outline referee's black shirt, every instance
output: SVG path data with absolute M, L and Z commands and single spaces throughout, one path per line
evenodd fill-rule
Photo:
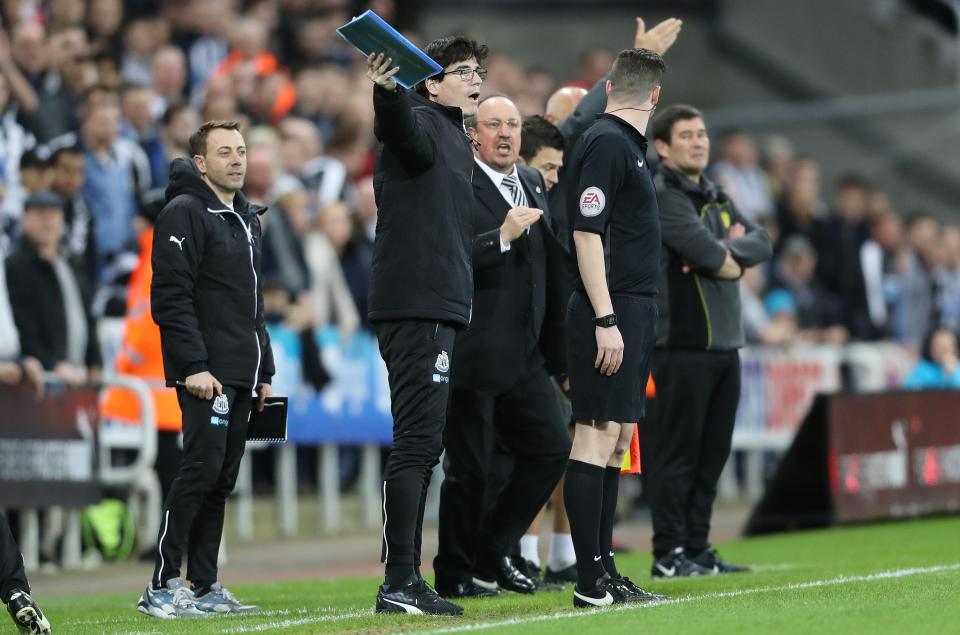
M 566 206 L 570 230 L 569 243 L 575 289 L 585 291 L 580 274 L 572 232 L 576 230 L 600 234 L 604 247 L 608 291 L 612 294 L 632 294 L 653 295 L 657 292 L 661 240 L 657 196 L 645 157 L 647 142 L 644 136 L 632 126 L 614 115 L 602 114 L 575 144 L 568 161 L 570 178 Z

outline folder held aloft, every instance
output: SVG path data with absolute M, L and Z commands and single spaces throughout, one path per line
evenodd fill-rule
M 372 53 L 384 53 L 385 57 L 392 58 L 391 67 L 399 67 L 399 71 L 393 78 L 402 88 L 411 89 L 425 79 L 437 74 L 444 69 L 371 10 L 365 12 L 337 29 L 338 34 L 368 57 Z

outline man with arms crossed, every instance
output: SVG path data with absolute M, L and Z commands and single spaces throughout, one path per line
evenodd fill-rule
M 205 123 L 189 139 L 192 160 L 182 158 L 172 161 L 165 205 L 155 224 L 152 255 L 151 312 L 159 327 L 167 386 L 176 387 L 183 420 L 183 452 L 178 473 L 165 500 L 153 577 L 138 604 L 138 611 L 159 618 L 191 617 L 211 613 L 250 613 L 259 609 L 239 602 L 217 579 L 217 558 L 223 529 L 225 501 L 234 488 L 246 443 L 249 419 L 256 390 L 259 411 L 270 394 L 274 363 L 263 315 L 263 295 L 260 271 L 261 231 L 259 216 L 267 209 L 249 203 L 241 192 L 246 172 L 246 146 L 237 122 L 213 121 Z M 181 578 L 181 560 L 188 551 L 190 589 Z
M 369 56 L 367 75 L 374 83 L 375 132 L 382 145 L 374 176 L 378 213 L 369 298 L 369 313 L 388 372 L 394 428 L 393 447 L 384 470 L 382 559 L 386 564 L 385 579 L 376 597 L 376 612 L 459 615 L 464 609 L 439 597 L 420 575 L 422 522 L 429 479 L 441 453 L 451 375 L 455 332 L 469 325 L 473 288 L 471 256 L 473 245 L 473 188 L 469 179 L 476 167 L 462 117 L 476 113 L 487 47 L 462 37 L 450 37 L 432 41 L 425 50 L 444 70 L 420 83 L 413 94 L 400 89 L 392 77 L 399 70 L 380 54 Z
M 653 369 L 658 395 L 641 427 L 643 462 L 653 521 L 654 577 L 689 576 L 746 571 L 721 559 L 708 542 L 712 506 L 720 473 L 729 455 L 740 390 L 739 349 L 745 342 L 741 318 L 739 279 L 745 268 L 759 264 L 771 256 L 772 248 L 767 232 L 741 215 L 727 195 L 703 175 L 709 158 L 709 138 L 701 112 L 691 106 L 677 105 L 667 109 L 653 121 L 652 131 L 662 168 L 656 179 L 663 243 L 658 304 L 660 309 Z
M 576 433 L 565 477 L 564 496 L 577 558 L 578 581 L 574 590 L 575 607 L 607 606 L 616 603 L 657 598 L 637 587 L 616 570 L 612 547 L 613 524 L 622 462 L 636 423 L 643 415 L 644 397 L 654 343 L 657 312 L 654 296 L 657 291 L 660 233 L 656 196 L 645 158 L 647 142 L 643 133 L 660 96 L 660 82 L 665 66 L 660 55 L 647 49 L 633 48 L 619 53 L 606 84 L 607 109 L 577 142 L 567 157 L 569 185 L 567 207 L 575 290 L 569 301 L 567 320 L 567 351 Z

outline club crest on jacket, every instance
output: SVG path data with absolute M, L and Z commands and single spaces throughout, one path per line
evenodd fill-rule
M 446 373 L 449 369 L 449 361 L 448 354 L 446 351 L 442 351 L 438 356 L 435 364 L 435 368 L 440 372 Z
M 229 411 L 229 403 L 227 395 L 218 395 L 214 401 L 213 407 L 213 411 L 218 414 L 227 414 Z

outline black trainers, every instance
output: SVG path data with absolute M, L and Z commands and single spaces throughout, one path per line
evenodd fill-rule
M 375 613 L 403 613 L 419 615 L 443 615 L 458 616 L 463 614 L 463 608 L 442 598 L 422 578 L 403 586 L 390 588 L 385 584 L 379 587 L 376 599 Z
M 692 561 L 686 556 L 682 547 L 677 547 L 666 555 L 654 561 L 651 570 L 651 577 L 658 578 L 689 577 L 711 575 L 714 573 L 711 569 L 708 569 Z
M 534 583 L 536 592 L 558 592 L 563 590 L 564 585 L 559 583 L 545 581 L 541 576 L 540 568 L 533 561 L 527 560 L 519 556 L 513 556 L 512 560 L 516 568 Z
M 19 589 L 15 589 L 7 603 L 7 609 L 11 617 L 21 633 L 40 634 L 49 635 L 51 631 L 51 625 L 29 594 Z
M 630 601 L 625 587 L 611 579 L 608 574 L 604 574 L 597 582 L 594 588 L 586 590 L 580 589 L 578 584 L 574 587 L 573 604 L 575 608 L 596 608 L 625 603 Z
M 546 567 L 543 579 L 546 582 L 564 585 L 577 582 L 577 568 L 575 563 L 565 568 L 557 571 L 552 570 L 549 566 Z
M 710 571 L 711 574 L 737 573 L 750 571 L 749 567 L 732 564 L 721 559 L 716 549 L 709 546 L 706 550 L 696 556 L 691 558 L 693 562 Z
M 670 599 L 670 596 L 649 592 L 641 588 L 634 583 L 626 576 L 612 576 L 611 580 L 625 589 L 627 596 L 627 601 L 637 601 L 641 602 L 654 601 L 660 601 Z

